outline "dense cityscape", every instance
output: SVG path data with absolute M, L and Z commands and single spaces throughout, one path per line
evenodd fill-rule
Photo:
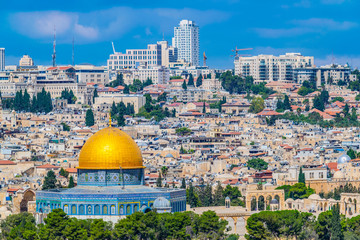
M 171 41 L 160 39 L 137 49 L 110 41 L 111 51 L 103 61 L 107 65 L 96 65 L 89 63 L 75 63 L 76 42 L 72 41 L 72 64 L 58 64 L 59 45 L 55 26 L 49 55 L 52 65 L 36 64 L 35 57 L 25 53 L 15 64 L 8 64 L 6 45 L 0 47 L 0 239 L 229 239 L 313 239 L 354 240 L 360 237 L 360 72 L 356 66 L 338 63 L 333 59 L 322 65 L 315 65 L 316 57 L 298 52 L 283 52 L 279 54 L 252 54 L 253 47 L 228 46 L 234 64 L 229 69 L 209 67 L 207 51 L 201 51 L 201 25 L 190 19 L 178 19 L 178 24 L 174 26 Z

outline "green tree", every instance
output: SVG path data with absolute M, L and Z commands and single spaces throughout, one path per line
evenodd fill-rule
M 46 218 L 44 219 L 45 225 L 41 226 L 40 225 L 40 229 L 39 234 L 41 239 L 64 239 L 63 233 L 66 228 L 70 223 L 69 217 L 67 215 L 62 209 L 54 209 L 53 211 L 48 214 Z
M 216 187 L 215 190 L 213 200 L 214 198 L 213 202 L 214 200 L 214 206 L 224 206 L 225 204 L 224 190 L 221 184 L 219 183 L 221 182 L 218 182 Z
M 331 225 L 332 211 L 327 211 L 320 213 L 315 224 L 314 228 L 320 240 L 326 240 L 330 239 L 331 233 Z
M 284 98 L 283 106 L 285 110 L 291 110 L 291 104 L 289 100 L 289 98 L 286 94 Z
M 313 108 L 315 108 L 321 111 L 324 111 L 325 108 L 324 103 L 321 99 L 320 96 L 316 96 L 315 98 L 314 96 L 313 103 Z
M 258 158 L 253 158 L 255 159 L 251 159 L 247 161 L 247 166 L 254 169 L 259 170 L 257 171 L 266 170 L 268 167 L 268 163 L 263 160 L 264 159 Z
M 182 86 L 183 90 L 187 90 L 187 86 L 186 81 L 185 79 L 182 84 Z
M 337 204 L 333 206 L 331 220 L 331 230 L 330 228 L 331 235 L 330 239 L 333 240 L 343 240 L 344 238 L 344 234 L 343 236 L 342 230 L 340 214 L 340 208 L 339 204 Z
M 95 103 L 95 98 L 98 97 L 98 93 L 96 87 L 93 93 L 93 103 Z
M 190 86 L 194 86 L 194 79 L 192 74 L 190 73 L 188 81 L 188 84 L 186 85 Z
M 231 205 L 238 206 L 244 206 L 244 202 L 240 199 L 242 196 L 240 191 L 237 186 L 232 187 L 231 185 L 227 185 L 223 192 L 223 196 L 224 198 L 229 197 L 231 202 Z
M 3 239 L 21 239 L 32 240 L 39 239 L 38 237 L 35 219 L 33 215 L 27 212 L 23 212 L 19 214 L 14 214 L 10 215 L 0 222 L 0 238 Z
M 189 188 L 187 190 L 187 196 L 188 204 L 189 204 L 191 208 L 196 207 L 200 206 L 199 205 L 199 199 L 194 189 L 194 187 L 193 187 L 191 182 L 190 181 Z
M 181 188 L 183 189 L 186 189 L 186 182 L 184 177 L 182 180 Z
M 68 172 L 63 168 L 61 168 L 59 174 L 64 177 L 67 178 L 69 174 L 69 172 Z
M 202 81 L 203 79 L 202 74 L 200 74 L 197 79 L 196 82 L 196 87 L 200 87 L 202 85 Z
M 119 75 L 118 73 L 116 80 L 115 80 L 111 82 L 110 82 L 109 86 L 112 87 L 116 87 L 121 85 L 122 87 L 124 84 L 123 75 L 121 72 Z
M 304 174 L 301 166 L 300 169 L 298 179 L 299 184 L 300 183 L 304 183 L 305 185 L 305 174 Z
M 175 131 L 177 135 L 185 136 L 186 135 L 190 135 L 191 131 L 191 129 L 184 127 L 180 127 L 182 128 L 177 128 Z
M 25 88 L 24 94 L 22 98 L 22 109 L 27 112 L 30 111 L 31 103 L 30 99 L 30 95 L 28 93 L 26 89 Z
M 162 179 L 160 171 L 158 174 L 159 174 L 156 182 L 156 186 L 159 188 L 163 187 L 162 186 Z
M 130 92 L 129 86 L 125 84 L 123 92 L 125 94 L 129 94 Z
M 55 174 L 55 173 L 51 170 L 47 172 L 47 177 L 46 175 L 43 183 L 42 190 L 52 189 L 56 188 L 56 182 L 57 182 Z
M 70 176 L 69 181 L 68 188 L 72 188 L 76 186 L 75 185 L 74 181 L 73 176 Z
M 356 159 L 357 158 L 357 154 L 356 151 L 352 150 L 354 149 L 349 149 L 346 154 L 352 159 Z
M 63 131 L 70 131 L 70 126 L 64 122 L 61 123 Z
M 251 104 L 249 108 L 249 112 L 254 113 L 258 113 L 262 111 L 265 107 L 265 105 L 264 100 L 260 97 L 255 97 L 251 102 Z
M 93 111 L 90 109 L 89 108 L 86 112 L 85 122 L 86 126 L 93 126 L 95 123 Z

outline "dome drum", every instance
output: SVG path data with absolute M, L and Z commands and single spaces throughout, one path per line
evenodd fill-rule
M 109 169 L 111 170 L 105 169 L 96 169 L 92 170 L 86 169 L 78 169 L 78 185 L 99 186 L 109 186 L 144 185 L 144 169 Z

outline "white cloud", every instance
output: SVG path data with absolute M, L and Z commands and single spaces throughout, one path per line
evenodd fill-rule
M 10 15 L 9 20 L 13 29 L 17 32 L 30 38 L 46 40 L 50 41 L 54 31 L 54 26 L 56 26 L 56 30 L 59 41 L 70 42 L 74 34 L 78 43 L 94 42 L 108 40 L 113 40 L 120 37 L 134 29 L 140 27 L 145 28 L 145 35 L 150 35 L 157 31 L 159 33 L 172 33 L 174 27 L 181 19 L 190 18 L 198 23 L 201 27 L 213 23 L 221 22 L 231 17 L 228 13 L 216 10 L 199 10 L 187 8 L 181 9 L 173 9 L 165 8 L 149 9 L 145 8 L 141 9 L 137 9 L 128 7 L 116 7 L 108 9 L 89 12 L 85 13 L 52 11 L 34 12 L 21 12 Z
M 358 27 L 358 23 L 347 21 L 336 21 L 332 19 L 320 18 L 311 18 L 304 20 L 294 20 L 289 23 L 294 26 L 287 28 L 281 28 L 277 29 L 269 28 L 255 28 L 254 31 L 260 36 L 268 38 L 293 37 L 294 37 L 310 33 L 326 33 L 332 31 L 344 31 L 352 29 Z

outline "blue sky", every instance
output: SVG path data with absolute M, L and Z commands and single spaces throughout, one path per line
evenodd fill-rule
M 359 45 L 360 31 L 360 1 L 356 0 L 211 0 L 169 0 L 165 1 L 155 0 L 151 1 L 137 0 L 70 0 L 57 1 L 17 0 L 16 2 L 3 0 L 0 9 L 0 47 L 6 47 L 7 64 L 17 64 L 22 54 L 29 54 L 37 64 L 51 65 L 53 26 L 56 25 L 57 33 L 57 62 L 64 65 L 71 64 L 72 46 L 72 38 L 75 37 L 75 63 L 106 64 L 106 60 L 112 51 L 111 42 L 113 41 L 118 52 L 130 48 L 144 48 L 149 43 L 154 43 L 164 37 L 170 42 L 173 35 L 173 28 L 182 19 L 195 20 L 200 27 L 200 37 L 201 53 L 205 51 L 208 57 L 207 63 L 210 67 L 221 68 L 233 68 L 231 50 L 236 46 L 240 48 L 255 48 L 243 54 L 257 55 L 261 53 L 278 55 L 287 52 L 300 52 L 304 55 L 313 55 L 317 65 L 332 63 L 348 63 L 354 67 L 360 67 L 360 49 Z

